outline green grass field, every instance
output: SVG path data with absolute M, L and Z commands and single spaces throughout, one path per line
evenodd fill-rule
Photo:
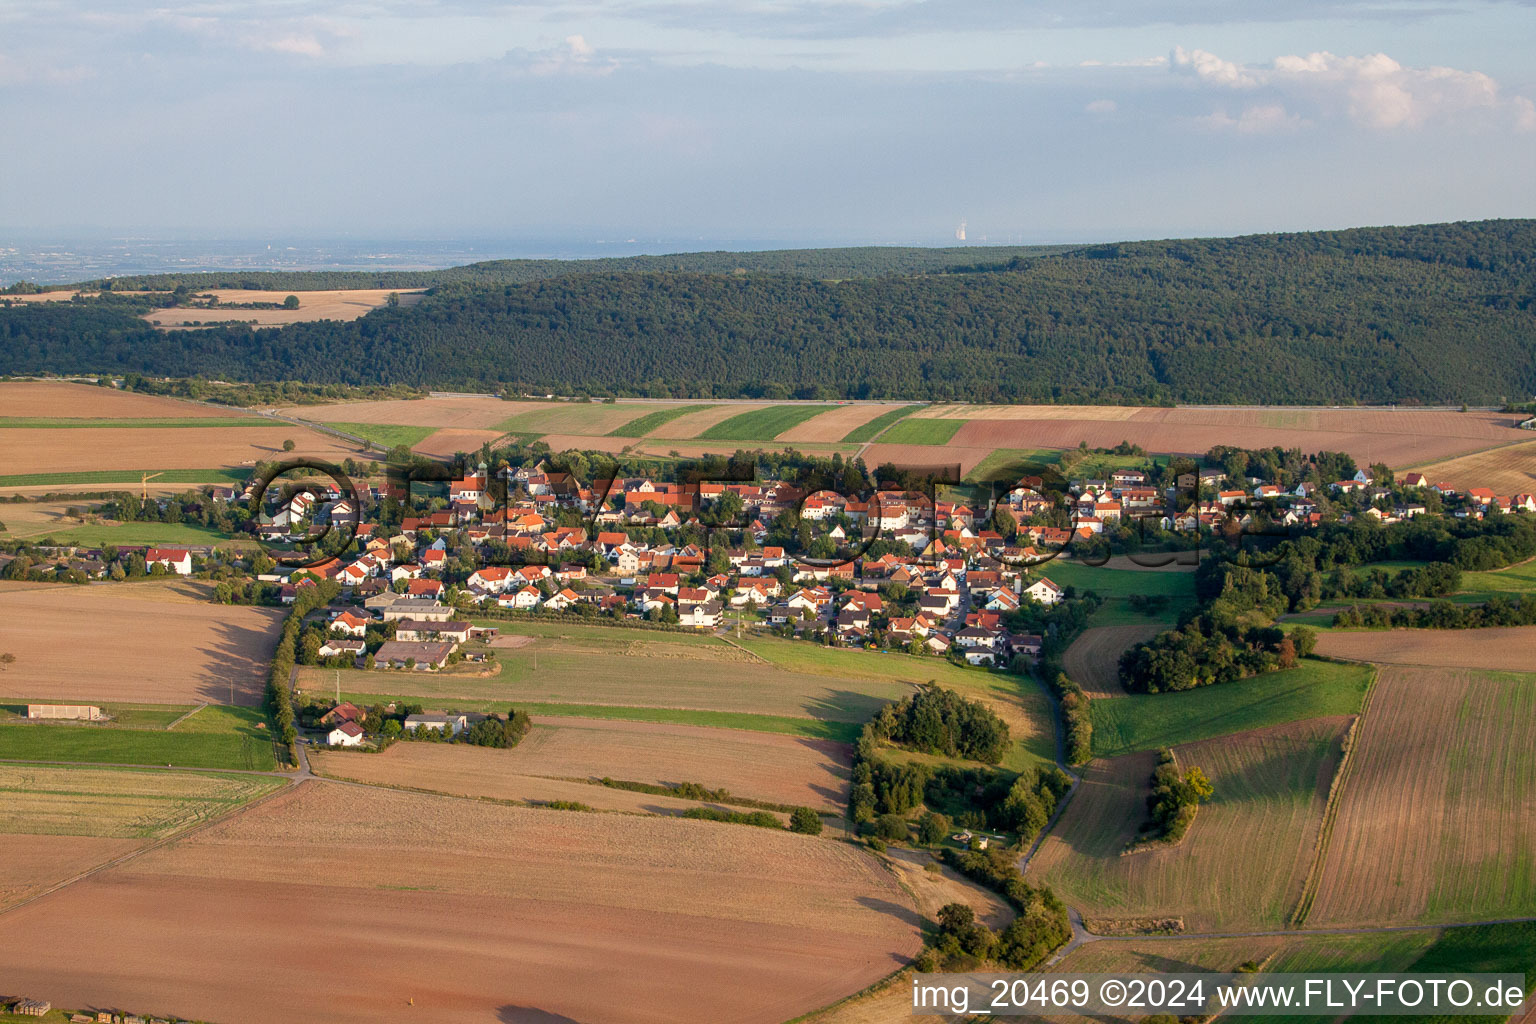
M 113 429 L 136 428 L 197 428 L 271 426 L 276 422 L 266 417 L 231 417 L 133 418 L 111 418 L 95 419 L 52 417 L 0 417 L 0 429 L 54 429 L 109 428 Z
M 692 404 L 660 409 L 646 413 L 609 432 L 606 436 L 615 437 L 641 437 L 684 415 L 712 407 L 705 404 Z
M 653 406 L 643 406 L 627 403 L 585 402 L 550 402 L 516 414 L 497 424 L 495 428 L 504 432 L 543 434 L 549 433 L 560 434 L 603 435 L 628 423 L 636 416 L 646 412 L 661 411 Z
M 169 731 L 90 725 L 64 725 L 22 724 L 0 725 L 0 760 L 11 760 L 266 770 L 275 769 L 275 758 L 263 715 L 258 709 L 216 706 L 206 707 Z
M 962 420 L 942 419 L 904 419 L 892 425 L 880 436 L 879 443 L 886 444 L 946 445 L 966 421 Z
M 1150 623 L 1173 626 L 1181 613 L 1195 604 L 1194 577 L 1187 567 L 1172 565 L 1163 569 L 1122 569 L 1107 565 L 1097 567 L 1057 557 L 1032 570 L 1037 575 L 1043 575 L 1062 587 L 1073 586 L 1080 592 L 1093 591 L 1105 599 L 1090 621 L 1089 626 L 1113 626 Z M 1129 598 L 1133 595 L 1164 597 L 1168 600 L 1149 614 L 1146 610 L 1130 607 Z M 1148 560 L 1166 558 L 1167 554 L 1147 555 Z
M 0 487 L 56 485 L 107 484 L 140 485 L 143 474 L 159 474 L 157 479 L 152 482 L 157 486 L 174 483 L 205 484 L 226 484 L 243 483 L 250 475 L 250 469 L 215 468 L 211 469 L 137 470 L 114 470 L 68 473 L 40 473 L 0 476 Z
M 1142 750 L 1149 750 L 1309 718 L 1358 713 L 1374 669 L 1368 666 L 1307 659 L 1298 668 L 1175 693 L 1092 700 L 1093 752 L 1096 757 L 1111 757 Z
M 785 431 L 808 419 L 827 411 L 829 407 L 824 405 L 778 405 L 738 414 L 712 426 L 697 436 L 702 440 L 758 441 L 770 441 Z
M 364 438 L 372 442 L 391 448 L 399 446 L 413 447 L 436 431 L 436 427 L 366 423 L 342 422 L 326 422 L 327 426 Z
M 966 481 L 977 482 L 1000 480 L 1011 484 L 1024 473 L 1011 471 L 1020 464 L 1035 464 L 1052 467 L 1059 463 L 1062 452 L 1056 449 L 1008 449 L 1000 448 L 994 450 L 977 463 L 966 477 Z
M 343 690 L 342 697 L 361 706 L 399 702 L 418 704 L 429 709 L 506 713 L 509 705 L 536 715 L 689 725 L 801 736 L 807 738 L 852 743 L 857 737 L 861 727 L 858 723 L 829 721 L 798 717 L 683 709 L 513 700 L 468 700 L 409 694 L 355 693 Z M 412 680 L 404 679 L 400 685 L 409 688 Z
M 147 545 L 221 546 L 229 544 L 255 543 L 249 536 L 236 537 L 213 528 L 198 524 L 182 523 L 136 522 L 89 524 L 51 531 L 31 539 L 38 542 L 52 540 L 60 544 L 76 545 L 85 547 Z
M 112 727 L 163 730 L 183 716 L 196 709 L 197 705 L 176 705 L 119 703 L 103 704 L 96 702 L 105 714 L 112 717 Z M 0 724 L 16 720 L 24 720 L 27 703 L 69 703 L 56 700 L 35 699 L 31 700 L 8 699 L 0 705 Z
M 906 417 L 922 406 L 909 405 L 892 409 L 849 432 L 842 440 L 848 443 L 862 443 L 874 440 L 883 430 Z

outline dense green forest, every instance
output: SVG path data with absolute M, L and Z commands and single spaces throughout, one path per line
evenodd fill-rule
M 416 306 L 380 309 L 355 322 L 319 322 L 262 330 L 241 326 L 162 334 L 143 325 L 126 296 L 0 310 L 0 372 L 120 373 L 542 392 L 692 397 L 912 398 L 929 400 L 1266 403 L 1496 402 L 1529 398 L 1536 384 L 1536 221 L 1494 221 L 1414 227 L 1106 245 L 1059 251 L 934 250 L 971 259 L 927 273 L 879 270 L 875 250 L 830 250 L 875 275 L 822 281 L 807 255 L 802 273 L 595 269 L 516 284 L 440 283 Z M 758 254 L 701 254 L 723 266 Z
M 227 271 L 134 275 L 53 287 L 110 288 L 116 290 L 170 290 L 180 286 L 197 289 L 232 288 L 296 291 L 340 289 L 429 288 L 449 284 L 486 285 L 518 284 L 574 274 L 639 273 L 786 273 L 822 279 L 864 278 L 894 274 L 922 274 L 973 269 L 980 258 L 992 266 L 1082 248 L 1082 246 L 1048 246 L 923 248 L 884 246 L 732 252 L 720 251 L 569 260 L 555 259 L 505 259 L 437 270 L 405 271 Z

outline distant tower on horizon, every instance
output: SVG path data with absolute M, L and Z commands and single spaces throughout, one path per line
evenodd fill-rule
M 959 241 L 966 241 L 966 223 L 963 218 L 955 232 L 955 238 Z

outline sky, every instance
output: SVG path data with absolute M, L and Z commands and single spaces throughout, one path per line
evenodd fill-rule
M 80 236 L 669 239 L 797 244 L 952 244 L 962 220 L 970 243 L 1081 241 L 1536 216 L 1536 1 L 1246 0 L 280 0 L 131 3 L 124 0 L 4 0 L 0 10 L 0 241 Z

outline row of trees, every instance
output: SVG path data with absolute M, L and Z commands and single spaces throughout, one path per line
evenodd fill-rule
M 1159 761 L 1152 775 L 1152 788 L 1146 800 L 1150 819 L 1144 830 L 1147 840 L 1174 843 L 1182 839 L 1193 822 L 1200 803 L 1207 801 L 1213 794 L 1213 787 L 1202 769 L 1193 765 L 1181 774 L 1175 756 L 1170 748 L 1160 751 Z
M 1394 628 L 1467 629 L 1529 625 L 1536 625 L 1536 596 L 1525 595 L 1515 597 L 1493 596 L 1483 605 L 1470 605 L 1438 600 L 1425 608 L 1390 608 L 1378 605 L 1352 606 L 1335 614 L 1333 623 L 1336 627 L 1381 629 Z

